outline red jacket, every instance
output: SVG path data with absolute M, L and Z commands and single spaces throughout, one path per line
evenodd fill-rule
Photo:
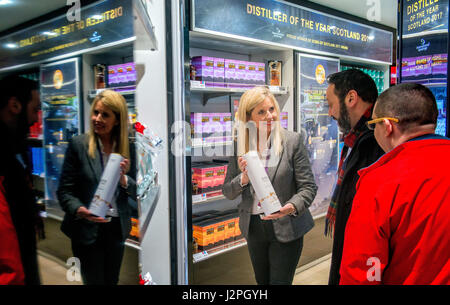
M 427 139 L 406 142 L 383 156 L 373 165 L 358 172 L 360 175 L 351 213 L 346 227 L 343 256 L 340 270 L 341 278 L 340 284 L 450 284 L 450 141 L 445 139 Z
M 24 274 L 16 231 L 11 218 L 8 204 L 4 196 L 3 181 L 3 177 L 0 177 L 0 255 L 0 285 L 24 285 Z

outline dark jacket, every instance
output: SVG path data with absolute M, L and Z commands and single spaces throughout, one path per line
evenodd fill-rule
M 40 281 L 37 258 L 36 233 L 36 227 L 38 224 L 39 216 L 32 184 L 30 165 L 26 151 L 26 147 L 24 143 L 13 134 L 5 125 L 0 123 L 0 137 L 4 144 L 0 150 L 0 175 L 5 177 L 3 184 L 5 192 L 5 198 L 8 203 L 12 221 L 16 231 L 25 278 L 25 285 L 39 285 Z M 22 162 L 16 157 L 20 155 Z
M 339 273 L 341 262 L 343 249 L 345 229 L 352 207 L 352 202 L 356 192 L 356 185 L 359 178 L 357 171 L 372 164 L 382 156 L 384 152 L 375 140 L 374 133 L 366 127 L 358 140 L 355 143 L 348 157 L 347 164 L 343 179 L 337 199 L 337 204 L 336 219 L 334 233 L 333 246 L 329 280 L 329 285 L 338 285 L 340 276 Z
M 67 148 L 59 185 L 57 192 L 59 202 L 65 214 L 61 229 L 72 241 L 78 244 L 88 245 L 96 242 L 99 224 L 83 219 L 79 219 L 76 215 L 77 209 L 83 205 L 88 208 L 98 186 L 102 173 L 102 168 L 100 156 L 97 149 L 93 160 L 88 154 L 88 136 L 85 134 L 72 138 Z M 123 242 L 127 238 L 131 229 L 131 216 L 132 210 L 128 202 L 129 197 L 136 199 L 135 169 L 136 167 L 135 158 L 131 158 L 130 163 L 130 172 L 128 175 L 128 188 L 125 189 L 118 185 L 119 193 L 116 201 L 120 219 L 122 236 Z M 130 154 L 132 157 L 135 151 L 133 145 L 130 145 Z
M 276 238 L 281 242 L 289 242 L 300 238 L 314 227 L 314 222 L 309 210 L 309 207 L 314 199 L 317 189 L 311 167 L 307 152 L 300 134 L 298 133 L 287 131 L 283 129 L 282 132 L 284 136 L 283 147 L 283 151 L 276 165 L 268 168 L 268 176 L 272 184 L 276 194 L 282 206 L 288 203 L 292 203 L 296 208 L 299 216 L 286 216 L 272 221 Z M 239 223 L 240 229 L 244 237 L 247 238 L 249 229 L 252 209 L 255 193 L 251 183 L 243 187 L 240 186 L 240 171 L 237 164 L 237 156 L 230 157 L 226 176 L 222 191 L 227 198 L 232 200 L 242 194 L 242 200 L 238 207 L 239 211 Z

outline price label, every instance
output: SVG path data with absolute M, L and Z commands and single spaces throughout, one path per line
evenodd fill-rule
M 201 89 L 206 88 L 205 83 L 206 82 L 198 81 L 191 80 L 190 85 L 191 85 L 191 89 Z
M 278 86 L 269 86 L 269 89 L 271 92 L 278 93 L 280 92 L 280 87 Z
M 206 250 L 198 253 L 193 254 L 193 258 L 194 262 L 196 262 L 205 258 L 208 257 L 208 254 Z
M 192 198 L 192 202 L 195 203 L 201 202 L 205 200 L 206 198 L 207 197 L 202 195 L 204 194 L 200 194 L 198 195 L 193 195 Z M 205 199 L 203 198 L 204 196 L 205 198 Z

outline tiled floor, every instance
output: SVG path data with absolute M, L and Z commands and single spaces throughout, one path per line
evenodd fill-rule
M 41 283 L 44 285 L 81 285 L 81 282 L 67 280 L 67 272 L 69 267 L 65 266 L 64 263 L 55 258 L 40 252 L 38 259 L 41 277 Z M 294 285 L 326 285 L 328 281 L 328 275 L 331 261 L 330 254 L 298 269 L 293 282 Z

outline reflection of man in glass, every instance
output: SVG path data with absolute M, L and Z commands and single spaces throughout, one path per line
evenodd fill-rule
M 333 251 L 330 273 L 329 284 L 334 285 L 339 284 L 339 270 L 342 256 L 345 227 L 351 211 L 352 203 L 356 190 L 356 184 L 359 178 L 357 171 L 372 164 L 384 153 L 377 143 L 372 131 L 368 129 L 365 123 L 371 118 L 373 106 L 378 96 L 377 86 L 370 76 L 355 68 L 330 75 L 328 79 L 328 87 L 326 93 L 329 109 L 328 114 L 337 121 L 339 127 L 344 137 L 344 146 L 341 153 L 338 169 L 338 180 L 336 184 L 326 218 L 325 235 L 333 235 L 334 230 Z

